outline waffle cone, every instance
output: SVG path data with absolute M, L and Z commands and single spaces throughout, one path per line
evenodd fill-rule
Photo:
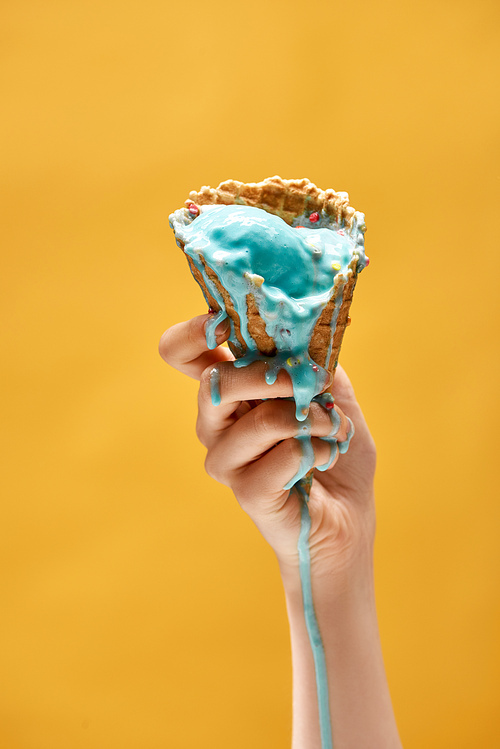
M 307 179 L 295 180 L 285 180 L 274 176 L 259 183 L 243 183 L 231 180 L 222 183 L 216 188 L 204 187 L 198 192 L 192 191 L 186 203 L 187 207 L 194 204 L 199 206 L 217 204 L 229 205 L 233 204 L 253 206 L 278 216 L 292 226 L 299 218 L 314 212 L 327 216 L 331 222 L 347 230 L 351 228 L 356 212 L 349 204 L 347 193 L 338 193 L 331 189 L 322 191 Z M 348 277 L 343 290 L 341 306 L 338 313 L 332 341 L 331 323 L 335 308 L 335 301 L 341 281 L 336 282 L 330 299 L 323 310 L 314 328 L 309 347 L 309 355 L 317 364 L 326 369 L 334 376 L 344 332 L 349 322 L 349 311 L 357 278 L 355 257 L 349 267 Z M 276 352 L 275 342 L 267 333 L 253 294 L 249 292 L 246 297 L 248 324 L 248 330 L 258 349 L 265 357 L 273 356 Z M 240 330 L 240 321 L 231 297 L 214 271 L 205 264 L 205 271 L 218 290 L 224 300 L 227 314 L 232 320 L 239 347 L 233 343 L 230 347 L 236 358 L 243 356 L 247 349 Z M 204 292 L 205 298 L 213 310 L 218 311 L 220 306 L 208 290 L 201 273 L 187 255 L 192 273 Z

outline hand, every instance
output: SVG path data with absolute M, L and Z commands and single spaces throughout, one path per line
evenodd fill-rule
M 197 435 L 207 449 L 206 470 L 212 477 L 231 488 L 242 508 L 247 512 L 276 553 L 283 572 L 294 571 L 298 567 L 297 542 L 300 524 L 300 500 L 295 492 L 284 491 L 283 487 L 297 472 L 302 454 L 300 444 L 294 437 L 303 425 L 295 419 L 294 401 L 282 400 L 293 395 L 290 377 L 283 370 L 274 385 L 267 385 L 264 378 L 265 364 L 260 362 L 238 370 L 232 365 L 233 357 L 226 347 L 208 351 L 203 330 L 210 315 L 204 315 L 174 326 L 166 331 L 160 342 L 160 353 L 167 363 L 200 381 Z M 347 376 L 338 366 L 332 389 L 341 423 L 337 438 L 340 442 L 347 438 L 348 424 L 344 409 L 354 423 L 355 431 L 348 453 L 338 457 L 327 472 L 315 471 L 309 504 L 312 525 L 310 539 L 313 574 L 340 575 L 352 566 L 360 554 L 370 554 L 374 533 L 373 480 L 375 465 L 375 447 Z M 329 434 L 332 427 L 330 415 L 326 409 L 313 401 L 310 412 L 311 431 L 316 466 L 327 462 L 330 454 L 329 444 L 319 438 Z M 212 404 L 213 367 L 217 367 L 221 403 L 217 407 Z M 219 345 L 228 338 L 227 326 L 216 338 Z
M 206 467 L 210 475 L 232 488 L 238 500 L 276 552 L 282 573 L 290 625 L 293 667 L 293 749 L 317 749 L 321 746 L 314 662 L 305 621 L 297 551 L 301 502 L 295 490 L 286 491 L 282 488 L 297 473 L 302 453 L 296 436 L 303 424 L 295 420 L 295 403 L 282 399 L 292 397 L 292 386 L 287 372 L 281 372 L 272 387 L 265 383 L 263 362 L 236 369 L 228 348 L 207 349 L 204 328 L 208 314 L 167 329 L 160 342 L 160 354 L 172 366 L 200 381 L 197 434 L 207 449 Z M 348 453 L 340 456 L 329 470 L 314 474 L 309 503 L 311 530 L 309 537 L 314 608 L 322 636 L 329 686 L 334 745 L 346 749 L 401 749 L 383 665 L 375 606 L 372 563 L 375 522 L 373 483 L 375 464 L 374 444 L 346 373 L 338 366 L 332 389 L 340 419 L 339 441 L 346 439 L 348 424 L 344 411 L 354 423 L 355 431 Z M 326 409 L 313 401 L 309 415 L 316 466 L 328 462 L 330 446 L 321 439 L 331 431 L 331 418 Z M 214 367 L 217 371 L 221 404 L 214 407 L 211 396 Z M 216 337 L 220 345 L 228 336 L 227 329 Z

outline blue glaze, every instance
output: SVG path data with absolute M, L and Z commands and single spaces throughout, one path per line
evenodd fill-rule
M 212 350 L 216 348 L 218 344 L 216 340 L 215 331 L 218 325 L 228 317 L 226 312 L 223 306 L 218 312 L 210 316 L 207 322 L 206 327 L 206 337 L 208 348 Z
M 314 365 L 308 351 L 312 333 L 322 311 L 333 295 L 335 300 L 335 309 L 331 325 L 334 331 L 342 299 L 343 288 L 350 274 L 363 268 L 366 262 L 363 247 L 364 224 L 358 222 L 357 213 L 350 229 L 325 224 L 326 220 L 323 216 L 318 228 L 293 228 L 276 215 L 254 207 L 238 205 L 212 205 L 203 207 L 195 219 L 182 208 L 169 217 L 177 239 L 202 275 L 205 283 L 222 310 L 225 306 L 218 289 L 206 273 L 206 265 L 214 272 L 230 296 L 240 321 L 240 331 L 246 347 L 244 355 L 236 360 L 235 367 L 245 366 L 257 360 L 264 360 L 267 365 L 267 382 L 272 385 L 281 369 L 285 369 L 291 378 L 296 406 L 296 416 L 299 421 L 306 419 L 311 399 L 324 388 L 328 378 L 326 370 Z M 268 335 L 274 340 L 277 351 L 275 356 L 265 357 L 259 352 L 247 326 L 247 294 L 253 295 Z M 230 342 L 240 349 L 231 320 Z M 213 345 L 215 337 L 208 337 L 213 331 L 207 328 L 207 343 Z
M 283 487 L 284 492 L 291 489 L 295 484 L 305 477 L 308 472 L 313 468 L 315 459 L 314 450 L 311 441 L 311 424 L 309 419 L 307 419 L 299 425 L 299 432 L 295 437 L 301 446 L 302 451 L 301 462 L 298 470 L 294 477 Z
M 318 402 L 328 411 L 332 425 L 330 433 L 326 436 L 320 438 L 324 441 L 328 442 L 330 445 L 330 453 L 329 460 L 324 464 L 315 468 L 320 471 L 326 471 L 331 467 L 335 460 L 339 451 L 336 436 L 341 425 L 341 419 L 335 408 L 326 408 L 327 404 L 333 406 L 334 402 L 333 396 L 329 392 L 325 392 L 313 399 Z
M 213 406 L 218 406 L 221 404 L 220 383 L 220 376 L 219 371 L 215 366 L 211 371 L 209 380 L 210 384 L 211 401 Z
M 341 418 L 334 408 L 326 408 L 327 404 L 333 405 L 334 399 L 330 392 L 326 392 L 317 396 L 313 399 L 325 408 L 329 414 L 332 425 L 331 431 L 324 437 L 319 438 L 329 443 L 330 447 L 330 453 L 329 460 L 324 464 L 320 466 L 316 466 L 317 470 L 324 472 L 330 468 L 335 460 L 340 449 L 340 446 L 345 447 L 342 452 L 347 452 L 354 428 L 351 420 L 349 418 L 350 428 L 347 438 L 345 442 L 338 443 L 336 436 L 341 425 Z M 311 425 L 309 419 L 306 419 L 295 438 L 299 441 L 302 449 L 301 463 L 297 472 L 291 480 L 284 486 L 284 490 L 288 490 L 299 481 L 313 468 L 315 459 L 314 452 L 311 442 Z
M 321 635 L 314 608 L 311 581 L 311 563 L 309 539 L 311 527 L 311 520 L 308 506 L 309 492 L 311 479 L 297 482 L 294 488 L 301 502 L 301 524 L 298 545 L 299 566 L 305 622 L 312 651 L 315 669 L 321 743 L 321 749 L 333 749 L 332 732 L 329 705 L 329 693 L 325 655 Z
M 336 458 L 339 451 L 339 447 L 335 439 L 330 442 L 330 455 L 329 459 L 324 465 L 316 466 L 317 470 L 323 472 L 329 470 L 333 464 Z

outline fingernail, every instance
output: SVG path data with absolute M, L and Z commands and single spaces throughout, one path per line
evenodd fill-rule
M 331 373 L 327 370 L 323 370 L 323 376 L 322 380 L 324 380 L 320 383 L 321 391 L 319 392 L 323 392 L 329 389 L 333 381 L 333 377 Z
M 208 348 L 213 350 L 227 338 L 228 330 L 228 322 L 225 310 L 221 309 L 214 314 L 209 311 L 204 322 L 204 327 Z
M 215 336 L 218 337 L 224 336 L 229 332 L 230 328 L 230 324 L 228 319 L 226 318 L 225 320 L 218 324 L 215 330 Z
M 210 387 L 211 399 L 213 406 L 219 406 L 221 402 L 220 385 L 220 376 L 218 368 L 214 367 L 211 372 L 209 377 Z
M 216 312 L 211 309 L 210 308 L 207 314 L 206 314 L 202 324 L 204 330 L 206 331 L 208 325 L 211 320 L 212 320 L 215 313 Z
M 346 438 L 343 442 L 338 442 L 339 453 L 344 454 L 348 451 L 350 443 L 355 432 L 354 425 L 351 419 L 347 417 L 349 423 L 349 427 L 348 432 Z

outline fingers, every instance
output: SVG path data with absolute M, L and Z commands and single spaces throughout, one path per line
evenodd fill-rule
M 214 350 L 208 350 L 205 331 L 206 325 L 211 316 L 209 313 L 175 325 L 167 330 L 161 337 L 159 345 L 159 353 L 166 362 L 176 369 L 196 379 L 200 379 L 204 370 L 208 367 L 222 361 L 230 361 L 234 358 L 227 348 L 218 348 Z M 229 337 L 229 324 L 227 320 L 219 324 L 216 330 L 216 341 L 219 346 Z
M 334 482 L 336 492 L 340 488 L 350 495 L 360 491 L 370 494 L 372 490 L 376 463 L 376 451 L 375 444 L 371 435 L 349 379 L 342 367 L 338 366 L 333 383 L 332 390 L 336 404 L 347 413 L 352 420 L 355 431 L 355 435 L 347 453 L 343 456 L 335 471 L 325 476 L 325 481 Z
M 231 362 L 222 362 L 215 367 L 210 367 L 202 373 L 199 394 L 199 411 L 197 427 L 197 435 L 206 446 L 224 430 L 235 422 L 235 415 L 243 401 L 262 400 L 272 398 L 285 398 L 293 396 L 293 389 L 289 375 L 283 370 L 279 373 L 276 382 L 270 386 L 265 380 L 266 364 L 262 362 L 256 362 L 246 367 L 238 368 Z
M 209 449 L 206 463 L 207 471 L 223 483 L 230 483 L 231 474 L 242 469 L 262 456 L 281 441 L 299 436 L 334 437 L 340 441 L 346 438 L 349 426 L 347 418 L 340 410 L 334 412 L 335 417 L 318 403 L 312 403 L 307 422 L 298 422 L 295 417 L 295 405 L 293 401 L 279 400 L 270 400 L 262 403 L 244 415 L 215 440 L 205 427 L 199 424 L 198 431 L 201 440 Z
M 231 362 L 224 362 L 217 366 L 220 397 L 220 405 L 224 407 L 238 401 L 259 400 L 269 398 L 284 398 L 293 396 L 293 390 L 289 374 L 284 370 L 280 371 L 275 382 L 271 385 L 266 382 L 265 375 L 268 367 L 265 361 L 257 361 L 247 366 L 241 367 L 236 366 Z M 212 371 L 205 371 L 202 376 L 201 389 L 204 390 L 203 397 L 208 396 L 212 379 Z
M 280 443 L 255 462 L 248 465 L 243 469 L 229 476 L 231 486 L 240 503 L 248 512 L 252 512 L 251 505 L 265 511 L 270 509 L 277 510 L 286 502 L 289 492 L 283 488 L 299 470 L 303 455 L 302 448 L 298 440 L 291 438 Z M 314 466 L 322 465 L 329 460 L 330 452 L 329 444 L 318 438 L 313 437 L 311 442 L 314 453 Z M 219 476 L 214 477 L 220 480 Z
M 366 423 L 359 405 L 352 385 L 344 369 L 339 365 L 337 368 L 331 390 L 337 405 L 349 415 L 353 422 L 357 433 L 360 431 L 367 430 Z

